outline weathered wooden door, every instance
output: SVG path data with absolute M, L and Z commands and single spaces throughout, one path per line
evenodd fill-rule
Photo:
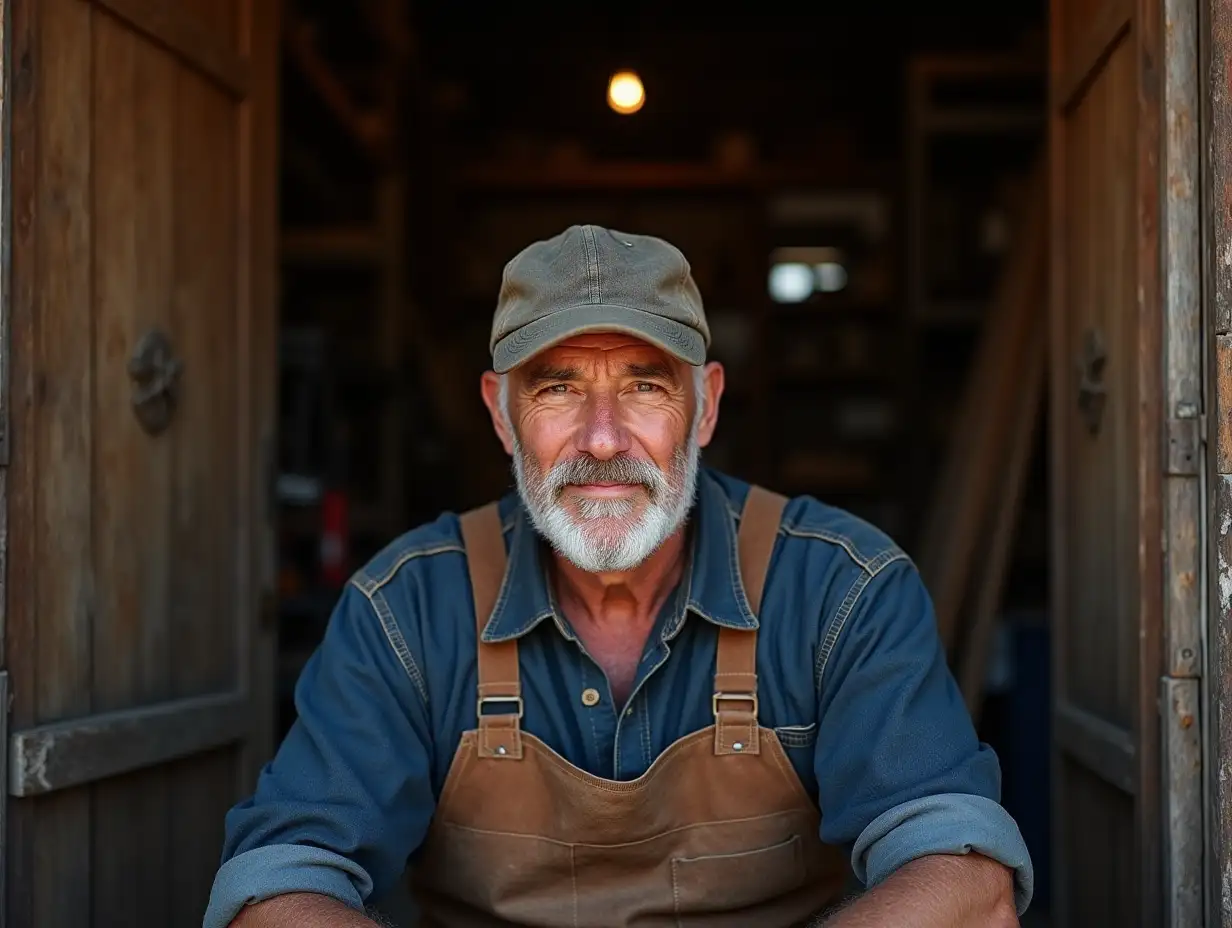
M 1199 533 L 1202 389 L 1199 286 L 1196 3 L 1173 0 L 1053 0 L 1051 7 L 1051 433 L 1053 514 L 1055 915 L 1058 926 L 1202 924 L 1201 759 L 1198 682 L 1202 660 Z
M 6 838 L 8 927 L 199 926 L 221 846 L 223 816 L 269 752 L 268 635 L 259 629 L 259 603 L 270 580 L 264 467 L 272 435 L 277 11 L 273 0 L 4 0 L 6 99 L 12 131 L 4 141 L 7 349 L 5 464 L 7 531 L 3 662 L 12 692 Z

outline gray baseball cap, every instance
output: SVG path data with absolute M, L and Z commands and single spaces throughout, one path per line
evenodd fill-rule
M 695 367 L 704 363 L 711 338 L 700 294 L 692 277 L 690 265 L 680 250 L 660 238 L 629 234 L 591 225 L 574 225 L 553 238 L 530 245 L 506 264 L 489 342 L 495 371 L 500 374 L 515 368 L 539 352 L 577 334 L 596 332 L 621 332 L 641 338 Z

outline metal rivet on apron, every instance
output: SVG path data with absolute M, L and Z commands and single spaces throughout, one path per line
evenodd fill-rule
M 743 750 L 743 742 L 734 742 L 732 746 L 733 750 L 738 752 Z
M 505 746 L 501 745 L 496 748 L 496 753 L 499 755 L 505 755 L 507 752 Z
M 600 700 L 600 694 L 595 688 L 585 688 L 581 695 L 581 701 L 585 706 L 592 707 L 598 704 Z

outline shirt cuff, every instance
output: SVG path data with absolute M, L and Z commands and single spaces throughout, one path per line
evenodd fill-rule
M 855 843 L 852 853 L 852 865 L 856 876 L 867 886 L 875 885 L 912 860 L 932 854 L 958 855 L 975 852 L 999 862 L 1014 871 L 1016 910 L 1021 917 L 1033 895 L 1033 869 L 1028 850 L 1016 823 L 999 803 L 978 795 L 953 793 L 925 797 L 899 805 L 880 815 L 864 829 Z
M 309 845 L 280 844 L 254 848 L 232 858 L 222 865 L 215 878 L 202 928 L 227 928 L 244 906 L 288 893 L 305 892 L 327 895 L 361 911 L 365 900 L 372 889 L 372 882 L 364 869 L 349 859 L 330 851 Z

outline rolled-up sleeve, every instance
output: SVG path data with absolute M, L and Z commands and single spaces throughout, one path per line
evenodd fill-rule
M 1013 869 L 1018 913 L 1025 911 L 1033 890 L 1033 870 L 1027 849 L 1016 823 L 1000 804 L 1000 766 L 991 748 L 979 741 L 941 646 L 931 601 L 913 564 L 900 558 L 874 576 L 862 575 L 836 615 L 827 620 L 824 639 L 835 642 L 831 652 L 822 655 L 818 736 L 815 766 L 823 815 L 822 838 L 829 843 L 851 847 L 854 874 L 867 885 L 876 885 L 911 860 L 933 854 L 981 853 Z
M 226 817 L 222 864 L 215 879 L 203 928 L 226 928 L 244 905 L 291 892 L 323 893 L 359 909 L 373 892 L 384 892 L 402 873 L 409 855 L 421 842 L 433 812 L 430 726 L 424 699 L 390 641 L 371 601 L 359 590 L 349 585 L 337 603 L 322 643 L 307 664 L 294 691 L 298 717 L 271 763 L 262 770 L 254 794 L 231 809 Z

